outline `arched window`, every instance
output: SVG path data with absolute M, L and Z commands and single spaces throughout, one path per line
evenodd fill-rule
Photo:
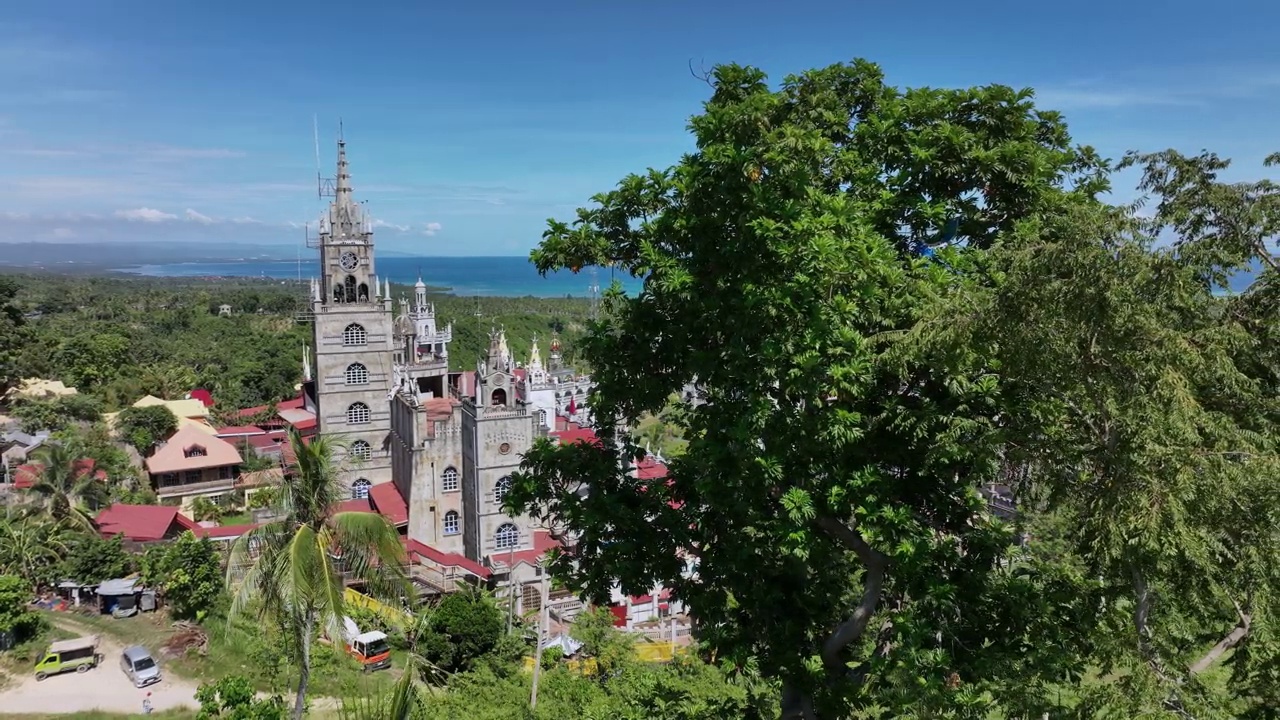
M 351 444 L 350 450 L 350 454 L 360 460 L 367 461 L 371 459 L 372 453 L 371 447 L 369 443 L 363 440 L 357 440 Z
M 449 466 L 442 472 L 441 488 L 443 492 L 450 492 L 459 490 L 460 486 L 458 471 L 454 467 Z
M 505 476 L 497 480 L 494 487 L 494 500 L 495 504 L 500 504 L 505 496 L 510 491 L 511 479 L 509 476 Z
M 548 421 L 548 414 L 546 410 L 539 410 L 539 422 L 542 426 L 547 427 L 549 426 Z
M 368 384 L 369 380 L 369 374 L 366 366 L 360 363 L 353 363 L 346 368 L 345 375 L 345 381 L 347 385 L 359 385 Z
M 519 530 L 513 523 L 505 523 L 499 527 L 495 533 L 495 544 L 497 549 L 510 549 L 519 546 Z
M 506 391 L 502 389 L 495 389 L 491 396 L 491 405 L 496 406 L 505 406 L 507 402 L 507 398 Z
M 357 346 L 367 344 L 367 333 L 364 327 L 357 323 L 352 323 L 345 328 L 343 334 L 343 346 Z
M 368 479 L 360 478 L 352 483 L 351 492 L 352 499 L 368 499 L 372 483 Z
M 362 282 L 359 286 L 359 300 L 362 302 L 369 302 L 369 294 L 368 285 Z
M 344 280 L 345 302 L 355 302 L 357 298 L 357 286 L 355 276 L 348 275 Z
M 460 518 L 458 512 L 451 510 L 445 513 L 443 520 L 443 535 L 455 535 L 460 533 Z
M 369 423 L 371 418 L 369 407 L 362 402 L 356 402 L 349 406 L 347 410 L 347 420 L 348 424 L 364 424 Z

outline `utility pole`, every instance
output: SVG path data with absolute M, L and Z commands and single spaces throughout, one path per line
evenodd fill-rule
M 540 605 L 537 638 L 530 705 L 531 710 L 536 708 L 537 697 L 541 668 L 541 662 L 548 611 L 547 606 L 548 601 L 547 570 L 540 558 L 539 565 L 541 572 L 541 582 L 540 591 L 541 601 Z

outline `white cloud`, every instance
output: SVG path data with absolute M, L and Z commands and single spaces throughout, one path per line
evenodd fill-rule
M 372 228 L 383 228 L 392 229 L 402 233 L 410 231 L 410 226 L 394 224 L 380 219 L 375 219 L 372 224 Z
M 52 233 L 53 237 L 60 239 L 68 239 L 76 236 L 75 232 L 69 228 L 61 227 L 53 229 Z
M 185 210 L 185 215 L 186 219 L 203 224 L 211 224 L 215 221 L 208 216 L 189 208 Z
M 443 229 L 441 223 L 435 222 L 426 223 L 423 234 L 427 236 L 434 236 Z
M 115 216 L 126 220 L 148 222 L 160 222 L 177 219 L 176 215 L 171 214 L 155 209 L 143 207 L 131 210 L 119 210 L 114 213 Z

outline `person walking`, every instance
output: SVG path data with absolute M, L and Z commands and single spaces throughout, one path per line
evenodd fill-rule
M 144 714 L 149 715 L 152 713 L 153 707 L 151 700 L 151 692 L 148 691 L 144 697 L 142 705 Z

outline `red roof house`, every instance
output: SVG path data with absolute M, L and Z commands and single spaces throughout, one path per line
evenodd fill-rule
M 195 523 L 179 513 L 178 508 L 173 506 L 129 505 L 117 503 L 101 511 L 95 520 L 101 534 L 107 538 L 123 535 L 125 540 L 142 543 L 173 539 L 185 531 L 195 531 L 198 527 Z

